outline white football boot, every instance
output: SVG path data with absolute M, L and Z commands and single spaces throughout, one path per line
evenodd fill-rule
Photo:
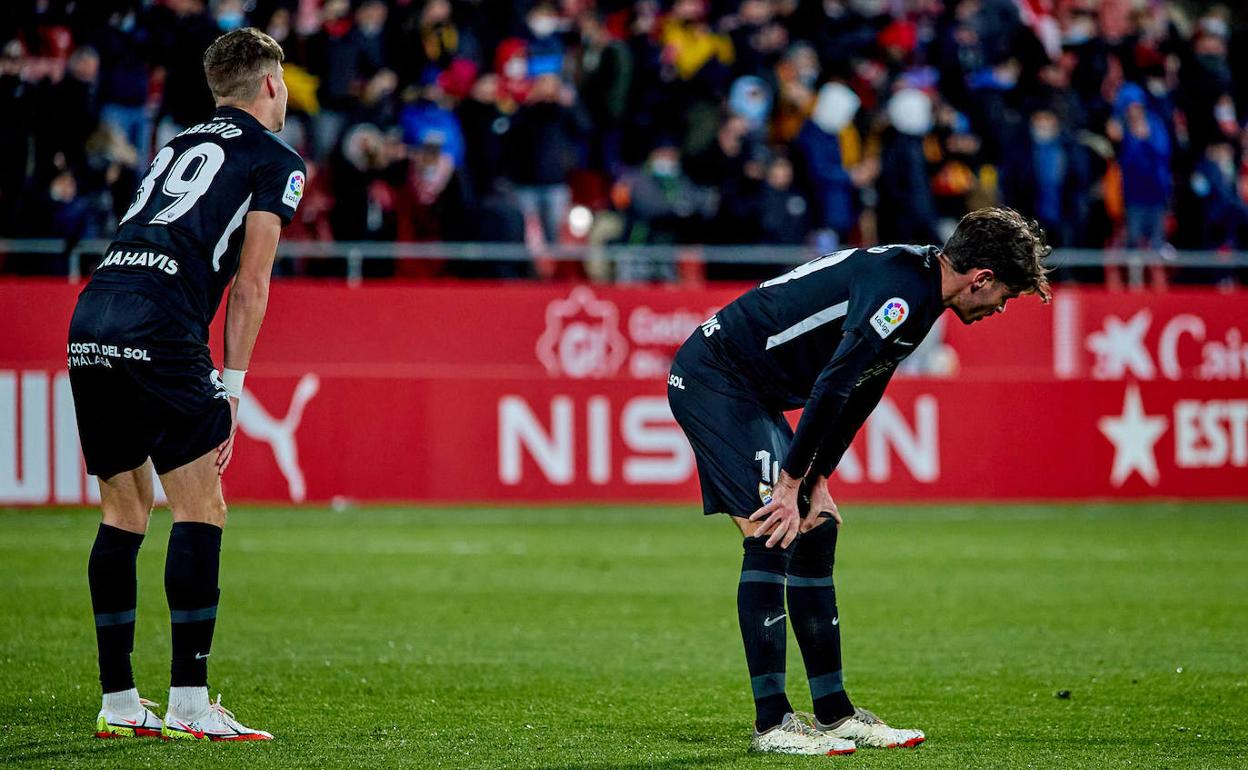
M 749 750 L 758 752 L 801 755 L 837 755 L 852 754 L 856 748 L 853 741 L 822 734 L 792 712 L 784 716 L 781 724 L 760 733 L 755 729 Z
M 149 709 L 159 704 L 139 697 L 139 712 L 124 714 L 103 707 L 97 717 L 95 736 L 101 738 L 160 737 L 162 728 L 162 720 Z
M 161 734 L 166 740 L 175 739 L 222 741 L 241 741 L 272 740 L 273 736 L 267 732 L 247 727 L 238 722 L 232 713 L 221 705 L 219 694 L 217 700 L 209 705 L 206 711 L 193 719 L 185 719 L 168 712 L 165 717 Z
M 856 745 L 875 748 L 908 748 L 917 746 L 925 741 L 925 734 L 919 730 L 894 728 L 889 726 L 873 713 L 865 709 L 856 708 L 854 714 L 833 725 L 825 725 L 814 719 L 815 729 L 825 735 L 854 741 Z

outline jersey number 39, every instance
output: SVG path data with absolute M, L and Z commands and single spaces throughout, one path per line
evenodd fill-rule
M 134 201 L 120 221 L 122 225 L 144 209 L 156 187 L 157 181 L 164 175 L 161 192 L 173 200 L 151 218 L 149 225 L 167 225 L 186 214 L 207 191 L 215 176 L 224 164 L 225 156 L 224 150 L 217 144 L 206 142 L 189 148 L 174 161 L 174 149 L 165 146 L 156 156 L 147 174 L 141 182 Z

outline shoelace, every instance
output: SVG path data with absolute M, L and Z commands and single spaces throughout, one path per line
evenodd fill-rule
M 815 714 L 808 712 L 792 712 L 792 718 L 789 723 L 792 727 L 791 732 L 810 737 L 820 737 L 823 735 L 814 726 Z
M 886 723 L 872 712 L 866 709 L 860 707 L 856 707 L 854 717 L 867 724 L 874 724 L 883 725 Z
M 228 726 L 238 730 L 241 726 L 237 721 L 233 713 L 221 704 L 221 694 L 219 693 L 215 702 L 210 703 L 209 709 L 216 712 L 223 717 L 222 718 Z

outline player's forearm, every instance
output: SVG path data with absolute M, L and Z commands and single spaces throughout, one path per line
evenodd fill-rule
M 267 280 L 237 278 L 230 290 L 227 307 L 225 337 L 225 368 L 243 371 L 248 369 L 251 357 L 267 307 L 269 284 Z
M 782 469 L 791 476 L 799 479 L 805 477 L 811 469 L 818 448 L 825 443 L 827 435 L 846 401 L 847 395 L 836 390 L 813 397 L 808 403 L 804 410 L 794 434 L 794 438 L 782 465 Z
M 810 470 L 818 448 L 824 445 L 840 418 L 855 385 L 875 354 L 873 348 L 858 335 L 851 333 L 843 340 L 834 357 L 818 378 L 795 431 L 794 438 L 781 468 L 796 478 L 804 478 Z
M 829 476 L 834 471 L 856 435 L 880 401 L 890 378 L 890 374 L 881 374 L 856 387 L 845 404 L 836 422 L 816 452 L 810 472 L 817 476 Z

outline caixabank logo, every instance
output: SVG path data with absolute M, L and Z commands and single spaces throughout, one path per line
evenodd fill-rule
M 619 310 L 613 302 L 598 299 L 588 287 L 580 286 L 573 289 L 566 299 L 552 301 L 547 305 L 545 330 L 537 342 L 536 355 L 548 374 L 576 379 L 612 377 L 618 373 L 628 356 L 628 342 L 619 329 Z

